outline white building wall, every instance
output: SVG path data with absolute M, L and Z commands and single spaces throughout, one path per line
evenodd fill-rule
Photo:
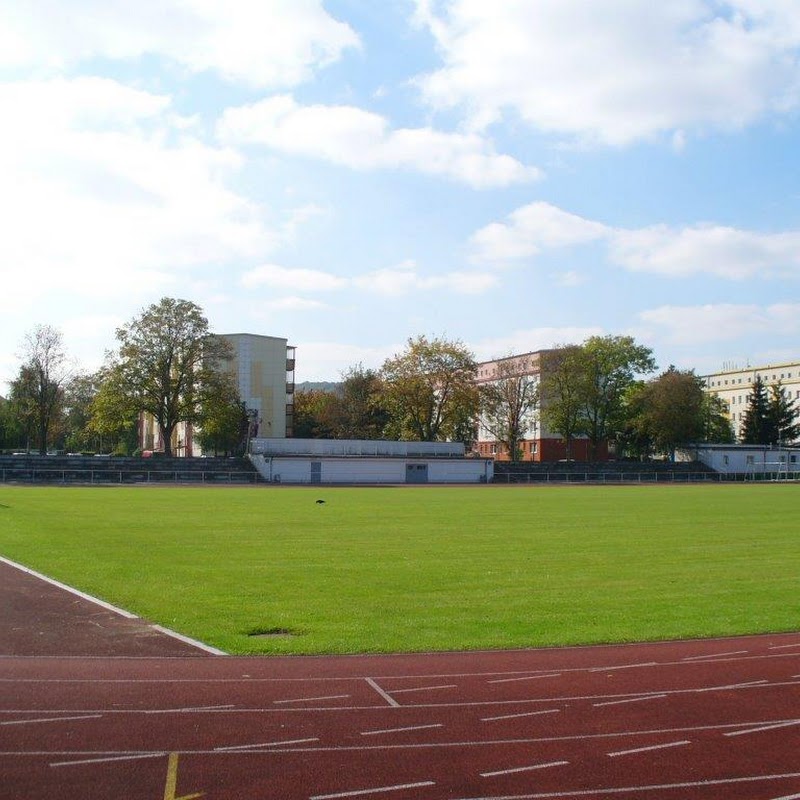
M 464 453 L 464 443 L 452 442 L 430 442 L 371 440 L 301 439 L 297 438 L 281 440 L 259 438 L 251 440 L 251 453 L 269 455 L 359 456 L 381 456 L 402 457 L 415 456 L 438 457 L 462 457 Z
M 759 446 L 736 445 L 728 446 L 722 445 L 712 446 L 699 446 L 696 456 L 698 460 L 719 472 L 736 474 L 800 472 L 800 448 L 778 448 Z

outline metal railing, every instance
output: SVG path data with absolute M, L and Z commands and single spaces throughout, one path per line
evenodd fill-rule
M 513 472 L 495 473 L 493 483 L 498 484 L 582 483 L 608 484 L 651 483 L 700 483 L 800 481 L 800 472 L 784 471 L 773 472 L 723 473 L 682 471 L 621 471 L 583 472 L 572 470 L 563 472 Z
M 72 468 L 2 467 L 0 471 L 0 483 L 14 483 L 83 484 L 96 485 L 156 483 L 201 484 L 252 484 L 262 482 L 261 476 L 254 471 L 229 470 L 231 471 L 171 470 L 144 469 L 140 470 Z

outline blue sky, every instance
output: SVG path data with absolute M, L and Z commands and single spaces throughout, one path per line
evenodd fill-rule
M 297 347 L 297 380 L 333 380 L 355 363 L 376 367 L 418 333 L 461 339 L 481 360 L 581 340 L 593 334 L 629 334 L 653 349 L 658 363 L 712 372 L 729 362 L 758 364 L 800 358 L 800 147 L 800 11 L 796 0 L 590 0 L 225 0 L 82 1 L 0 0 L 0 142 L 2 233 L 0 237 L 0 388 L 17 373 L 22 337 L 38 323 L 57 327 L 80 368 L 95 369 L 114 342 L 114 329 L 166 294 L 202 305 L 213 330 L 285 336 Z

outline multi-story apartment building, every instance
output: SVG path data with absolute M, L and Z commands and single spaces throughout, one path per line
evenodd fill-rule
M 706 391 L 720 397 L 727 405 L 736 440 L 741 439 L 742 425 L 745 412 L 748 406 L 751 387 L 758 376 L 767 387 L 780 384 L 786 391 L 788 397 L 800 404 L 800 362 L 796 361 L 754 367 L 749 365 L 743 368 L 726 364 L 721 372 L 702 376 Z
M 547 394 L 540 389 L 538 407 L 530 414 L 523 439 L 520 443 L 521 457 L 523 461 L 558 461 L 567 458 L 566 443 L 559 434 L 549 431 L 543 422 L 541 412 L 547 403 Z M 550 350 L 541 350 L 478 363 L 477 368 L 477 385 L 485 385 L 505 378 L 526 377 L 541 388 L 543 373 L 546 368 L 546 357 Z M 509 454 L 486 427 L 483 421 L 479 421 L 476 449 L 480 456 L 494 458 L 498 460 L 509 460 Z M 578 461 L 587 461 L 590 457 L 589 441 L 584 437 L 580 436 L 572 439 L 569 458 Z M 608 456 L 607 444 L 603 442 L 593 457 L 597 460 L 606 460 Z
M 293 421 L 295 350 L 284 338 L 253 334 L 240 333 L 217 335 L 231 344 L 232 358 L 219 367 L 234 376 L 240 396 L 251 418 L 250 435 L 262 438 L 284 438 L 293 436 Z M 195 456 L 203 455 L 190 424 L 180 423 L 172 434 L 172 451 L 179 456 Z M 143 451 L 163 450 L 163 444 L 158 426 L 153 418 L 146 414 L 140 422 L 140 446 Z

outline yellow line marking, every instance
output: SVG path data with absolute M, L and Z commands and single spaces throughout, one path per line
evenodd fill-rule
M 178 758 L 178 753 L 170 753 L 168 759 L 168 768 L 163 800 L 195 800 L 203 796 L 203 792 L 176 797 Z

